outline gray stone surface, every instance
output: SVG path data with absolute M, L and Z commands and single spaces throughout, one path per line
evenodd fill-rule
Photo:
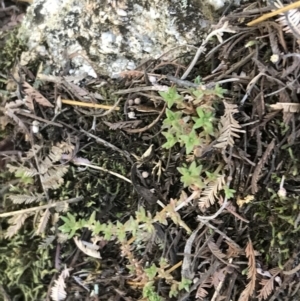
M 174 58 L 192 49 L 185 45 L 195 45 L 201 42 L 203 33 L 209 25 L 200 10 L 199 0 L 82 0 L 36 0 L 29 8 L 21 30 L 22 38 L 28 38 L 29 52 L 24 54 L 22 58 L 23 63 L 40 55 L 48 59 L 57 72 L 64 66 L 69 58 L 74 66 L 74 73 L 81 73 L 85 72 L 92 76 L 96 76 L 95 72 L 99 75 L 108 75 L 112 77 L 117 77 L 118 73 L 122 71 L 135 69 L 138 64 L 149 58 L 157 58 L 170 49 L 174 48 L 164 59 Z

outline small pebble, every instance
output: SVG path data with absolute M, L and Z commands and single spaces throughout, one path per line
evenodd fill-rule
M 134 100 L 134 104 L 138 105 L 139 104 L 141 103 L 141 99 L 139 98 L 135 98 Z
M 128 105 L 131 106 L 135 103 L 134 102 L 133 99 L 129 99 L 128 101 Z
M 143 179 L 144 178 L 148 178 L 149 177 L 149 173 L 147 171 L 143 171 L 142 174 Z
M 37 133 L 39 132 L 39 122 L 35 120 L 32 122 L 32 132 L 36 134 Z
M 128 112 L 128 118 L 131 119 L 136 119 L 135 114 L 135 112 L 131 111 L 132 112 Z

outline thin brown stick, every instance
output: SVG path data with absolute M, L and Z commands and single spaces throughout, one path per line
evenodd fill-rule
M 149 129 L 155 125 L 159 120 L 163 114 L 165 110 L 167 104 L 165 102 L 165 104 L 162 110 L 156 119 L 150 124 L 143 128 L 137 129 L 125 129 L 123 130 L 127 132 L 128 133 L 140 133 L 145 131 Z
M 20 115 L 28 117 L 33 119 L 38 120 L 44 123 L 55 126 L 60 127 L 64 127 L 61 124 L 53 122 L 54 121 L 49 121 L 45 119 L 29 113 L 24 112 L 20 109 L 19 109 L 14 112 Z
M 112 93 L 115 95 L 119 95 L 124 94 L 135 93 L 143 91 L 165 91 L 169 88 L 167 86 L 155 85 L 153 86 L 135 87 L 134 88 L 122 89 Z

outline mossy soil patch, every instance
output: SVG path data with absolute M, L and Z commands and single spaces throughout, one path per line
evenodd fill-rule
M 82 78 L 53 74 L 50 66 L 43 64 L 23 66 L 6 62 L 6 73 L 1 74 L 1 192 L 1 232 L 0 251 L 1 281 L 0 292 L 5 300 L 111 300 L 280 300 L 298 300 L 299 207 L 298 144 L 300 106 L 298 102 L 299 70 L 296 37 L 283 31 L 282 25 L 272 20 L 247 28 L 245 24 L 260 14 L 258 8 L 245 6 L 232 11 L 211 28 L 211 38 L 199 45 L 198 57 L 189 71 L 188 66 L 196 53 L 170 61 L 150 60 L 132 72 L 124 72 L 119 80 Z M 4 49 L 0 56 L 7 57 Z

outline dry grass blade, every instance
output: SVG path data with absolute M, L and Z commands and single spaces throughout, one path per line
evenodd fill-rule
M 26 82 L 25 81 L 22 85 L 24 89 L 24 91 L 30 98 L 34 100 L 39 104 L 46 107 L 54 107 L 45 97 L 30 85 Z
M 247 258 L 248 258 L 248 274 L 247 279 L 249 279 L 250 280 L 247 285 L 243 292 L 241 294 L 238 300 L 239 301 L 248 301 L 255 289 L 256 277 L 256 271 L 255 252 L 251 241 L 249 239 L 249 241 L 245 250 Z

